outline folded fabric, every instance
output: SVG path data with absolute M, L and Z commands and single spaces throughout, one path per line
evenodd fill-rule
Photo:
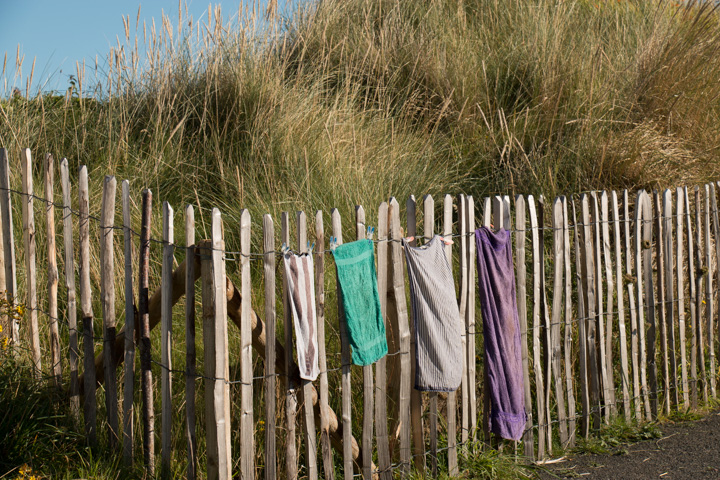
M 371 240 L 360 240 L 339 245 L 333 250 L 337 271 L 337 277 L 341 293 L 341 304 L 344 314 L 349 341 L 352 348 L 352 360 L 354 364 L 363 366 L 372 364 L 387 354 L 388 350 L 385 327 L 381 312 L 374 259 L 374 247 Z
M 451 269 L 445 253 L 442 240 L 436 235 L 424 246 L 414 247 L 404 243 L 410 290 L 410 296 L 415 329 L 416 354 L 415 389 L 423 391 L 447 392 L 456 390 L 460 385 L 463 370 L 462 347 L 462 325 L 456 297 L 454 282 Z
M 284 264 L 287 283 L 289 303 L 292 313 L 296 338 L 296 347 L 300 377 L 311 381 L 316 379 L 319 373 L 318 356 L 317 324 L 314 282 L 314 270 L 312 256 L 308 254 L 297 255 L 292 253 L 285 253 L 284 258 Z
M 475 231 L 477 254 L 479 294 L 483 319 L 483 330 L 489 385 L 488 391 L 491 405 L 490 420 L 491 431 L 505 439 L 519 440 L 524 430 L 526 421 L 521 350 L 521 340 L 517 307 L 510 232 L 504 229 L 494 233 L 489 229 L 484 227 Z

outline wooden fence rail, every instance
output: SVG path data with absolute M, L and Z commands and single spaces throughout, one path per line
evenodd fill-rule
M 99 219 L 90 203 L 91 182 L 86 166 L 79 167 L 76 211 L 67 159 L 59 163 L 63 202 L 55 203 L 53 156 L 45 155 L 42 169 L 34 169 L 30 149 L 23 150 L 17 162 L 0 148 L 0 289 L 6 289 L 9 301 L 25 305 L 29 323 L 6 319 L 3 332 L 16 345 L 29 344 L 34 372 L 67 389 L 70 414 L 84 425 L 89 445 L 98 444 L 98 429 L 130 466 L 141 449 L 148 474 L 155 475 L 155 456 L 160 453 L 160 475 L 196 478 L 203 469 L 209 478 L 319 478 L 360 474 L 364 479 L 406 477 L 414 467 L 437 478 L 444 465 L 453 476 L 463 469 L 460 453 L 502 444 L 491 431 L 490 385 L 476 293 L 475 223 L 491 229 L 509 229 L 512 234 L 526 419 L 519 452 L 529 461 L 543 461 L 619 418 L 640 423 L 699 405 L 717 397 L 717 368 L 720 267 L 720 215 L 715 182 L 694 189 L 694 200 L 686 187 L 654 192 L 598 191 L 546 201 L 543 197 L 516 195 L 512 208 L 509 196 L 485 197 L 476 212 L 474 197 L 444 195 L 442 203 L 424 195 L 420 209 L 414 196 L 406 200 L 404 216 L 395 197 L 375 208 L 356 206 L 354 220 L 333 209 L 330 213 L 333 243 L 340 244 L 354 222 L 353 237 L 360 240 L 376 232 L 377 284 L 390 353 L 372 366 L 354 367 L 339 287 L 337 309 L 326 302 L 335 280 L 324 229 L 324 212 L 281 215 L 279 243 L 271 214 L 252 219 L 249 210 L 241 210 L 239 225 L 224 225 L 220 210 L 211 211 L 211 239 L 196 242 L 195 207 L 184 207 L 184 246 L 175 243 L 173 206 L 162 203 L 162 239 L 151 239 L 152 193 L 121 182 L 122 226 L 116 226 L 116 179 L 104 177 Z M 454 274 L 462 324 L 463 371 L 459 392 L 425 394 L 412 388 L 416 347 L 414 321 L 408 308 L 402 236 L 413 245 L 425 244 L 438 232 L 455 243 L 443 247 Z M 287 279 L 279 268 L 279 244 L 313 256 L 320 377 L 315 381 L 301 380 L 293 347 L 294 336 Z M 149 292 L 151 241 L 163 244 L 159 290 Z M 173 306 L 183 298 L 185 351 L 178 353 Z M 63 268 L 58 268 L 56 210 L 62 211 Z M 239 231 L 239 252 L 227 252 L 224 231 Z M 141 225 L 132 228 L 132 198 L 141 196 Z M 196 318 L 202 319 L 203 361 L 197 362 Z M 97 418 L 97 386 L 104 383 L 105 418 Z M 160 451 L 155 448 L 155 402 L 161 408 Z M 76 309 L 76 256 L 79 260 L 80 323 Z M 100 278 L 91 274 L 94 250 L 99 250 Z M 122 277 L 124 305 L 116 301 L 115 282 Z M 94 315 L 102 314 L 102 337 L 95 337 Z M 160 373 L 160 399 L 155 399 L 153 369 Z M 196 280 L 200 281 L 201 316 L 196 316 Z M 172 420 L 183 406 L 183 432 Z M 155 325 L 160 324 L 160 346 L 151 342 Z M 133 426 L 135 407 L 140 407 L 142 426 Z M 22 248 L 15 248 L 17 228 L 22 229 Z M 125 382 L 119 399 L 116 386 L 120 373 Z M 135 348 L 141 353 L 139 375 L 135 369 Z M 204 416 L 196 416 L 197 401 L 204 402 Z M 44 198 L 33 193 L 42 180 Z M 114 237 L 115 230 L 122 230 L 122 247 Z M 37 281 L 45 279 L 48 287 L 37 290 Z M 35 217 L 35 208 L 45 208 L 45 215 Z M 20 168 L 21 176 L 12 176 L 11 167 Z M 228 319 L 239 328 L 228 331 Z M 240 272 L 233 280 L 225 272 Z M 176 267 L 175 255 L 185 256 Z

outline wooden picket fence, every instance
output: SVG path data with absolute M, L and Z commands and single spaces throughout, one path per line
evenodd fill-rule
M 115 226 L 116 179 L 105 176 L 100 218 L 91 217 L 87 168 L 79 167 L 76 211 L 67 159 L 59 163 L 63 202 L 55 202 L 53 156 L 43 161 L 44 197 L 34 195 L 32 154 L 28 148 L 20 154 L 21 190 L 11 188 L 9 154 L 0 148 L 0 209 L 2 244 L 0 286 L 11 300 L 25 304 L 29 321 L 21 333 L 16 320 L 8 331 L 16 346 L 28 342 L 36 372 L 69 389 L 69 412 L 84 424 L 89 444 L 98 444 L 97 386 L 104 384 L 107 417 L 100 422 L 111 448 L 121 447 L 127 465 L 141 455 L 133 449 L 142 444 L 142 458 L 150 474 L 171 472 L 173 378 L 184 377 L 188 479 L 198 476 L 197 434 L 205 435 L 207 478 L 231 478 L 238 463 L 240 478 L 334 478 L 339 470 L 347 479 L 357 470 L 365 479 L 403 477 L 415 468 L 436 477 L 442 463 L 451 475 L 460 473 L 462 453 L 486 447 L 509 447 L 491 435 L 482 331 L 477 312 L 475 225 L 512 230 L 527 423 L 522 440 L 513 450 L 530 461 L 542 461 L 621 416 L 628 422 L 646 422 L 673 411 L 695 409 L 716 395 L 716 294 L 713 277 L 720 283 L 720 231 L 716 184 L 658 192 L 592 192 L 557 198 L 547 206 L 542 196 L 493 196 L 477 209 L 471 196 L 444 197 L 439 207 L 431 196 L 407 199 L 402 229 L 400 203 L 393 197 L 376 209 L 377 278 L 390 353 L 373 366 L 362 367 L 362 422 L 353 422 L 353 401 L 361 387 L 352 385 L 350 351 L 343 319 L 326 317 L 326 276 L 334 282 L 333 268 L 328 268 L 323 211 L 315 212 L 313 236 L 305 212 L 281 214 L 279 243 L 270 214 L 253 221 L 247 209 L 239 216 L 240 252 L 226 251 L 220 210 L 212 209 L 212 239 L 196 241 L 194 207 L 186 207 L 184 247 L 175 242 L 173 208 L 163 203 L 162 239 L 151 239 L 152 193 L 143 190 L 140 234 L 131 227 L 129 182 L 121 182 L 122 226 Z M 445 251 L 456 275 L 460 312 L 466 328 L 463 338 L 464 368 L 460 390 L 446 394 L 418 392 L 412 388 L 414 349 L 413 323 L 408 309 L 401 237 L 425 241 L 437 233 L 455 240 Z M 275 278 L 280 243 L 307 253 L 312 242 L 315 262 L 320 375 L 316 383 L 300 379 L 292 350 L 293 334 L 285 280 Z M 100 243 L 100 300 L 103 329 L 102 350 L 96 358 L 90 260 L 91 223 L 98 224 Z M 46 309 L 38 307 L 35 210 L 45 206 L 47 270 Z M 186 369 L 172 368 L 172 307 L 185 297 Z M 21 202 L 25 291 L 18 291 L 13 213 Z M 161 286 L 152 296 L 149 291 L 150 242 L 163 243 Z M 55 216 L 62 211 L 65 300 L 59 301 Z M 231 378 L 228 319 L 240 329 L 240 378 Z M 160 469 L 156 469 L 153 364 L 160 373 Z M 340 328 L 340 368 L 328 368 L 326 324 Z M 196 281 L 200 280 L 204 359 L 199 372 L 196 357 Z M 117 330 L 114 278 L 124 275 L 124 327 Z M 195 379 L 204 381 L 204 432 L 197 431 Z M 329 375 L 340 370 L 340 417 L 331 407 Z M 354 220 L 354 239 L 365 238 L 368 222 L 364 208 L 357 206 Z M 330 211 L 331 235 L 341 244 L 345 232 L 339 210 Z M 262 284 L 263 317 L 251 306 L 252 290 Z M 225 273 L 228 260 L 239 263 L 239 289 Z M 264 422 L 263 452 L 256 451 L 256 417 Z M 251 251 L 252 230 L 262 229 L 262 252 Z M 48 324 L 49 352 L 41 349 L 40 320 Z M 262 262 L 263 281 L 251 279 L 251 262 Z M 161 330 L 160 356 L 149 333 L 159 322 Z M 239 411 L 231 407 L 230 392 L 235 384 L 239 390 Z M 80 325 L 77 321 L 76 256 L 78 252 Z M 124 255 L 124 272 L 115 272 L 115 253 Z M 124 248 L 116 253 L 113 236 L 122 231 Z M 185 251 L 185 261 L 173 269 L 175 250 Z M 231 452 L 231 435 L 240 435 L 240 452 Z M 118 398 L 118 367 L 124 368 L 121 402 Z M 255 359 L 262 359 L 263 375 L 252 376 Z M 278 323 L 283 323 L 284 343 L 275 337 Z M 135 347 L 140 353 L 140 373 L 135 373 Z M 261 403 L 253 391 L 259 383 L 264 389 Z M 61 357 L 61 342 L 68 341 L 67 358 Z M 284 437 L 284 452 L 278 453 L 277 436 Z M 139 259 L 133 260 L 133 245 L 138 241 Z M 142 428 L 133 427 L 133 417 L 142 418 Z M 232 418 L 239 418 L 239 430 L 231 430 Z M 79 248 L 74 245 L 73 229 L 77 228 Z M 141 402 L 135 402 L 139 376 Z

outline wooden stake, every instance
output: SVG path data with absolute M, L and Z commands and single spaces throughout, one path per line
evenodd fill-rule
M 247 301 L 242 303 L 241 336 L 241 405 L 240 428 L 241 435 L 240 456 L 241 478 L 246 479 L 255 479 L 254 423 L 253 406 L 253 371 L 252 348 L 251 303 Z M 251 299 L 251 272 L 250 261 L 251 239 L 251 218 L 248 209 L 243 209 L 240 214 L 241 241 L 241 290 L 242 298 Z M 306 419 L 308 430 L 312 429 L 311 442 L 307 442 L 310 479 L 315 480 L 317 477 L 314 418 L 311 413 L 310 420 Z M 312 410 L 312 403 L 311 396 L 305 395 L 306 410 Z M 230 436 L 229 400 L 228 402 L 227 416 L 228 430 Z
M 710 228 L 711 219 L 710 204 L 710 198 L 715 196 L 715 191 L 714 184 L 705 184 L 705 238 L 707 274 L 706 287 L 706 314 L 707 322 L 710 381 L 710 394 L 714 399 L 716 396 L 716 371 L 715 348 L 714 304 L 713 293 L 713 267 Z
M 576 276 L 578 307 L 577 315 L 578 331 L 579 357 L 579 370 L 582 410 L 583 414 L 581 418 L 581 428 L 583 437 L 588 439 L 589 433 L 589 392 L 586 343 L 587 336 L 586 331 L 586 314 L 584 289 L 583 276 L 582 272 L 584 263 L 582 259 L 580 244 L 580 229 L 585 226 L 578 222 L 578 218 L 574 199 L 572 199 L 573 218 L 575 237 Z
M 327 373 L 327 363 L 325 329 L 325 286 L 324 282 L 325 264 L 325 243 L 323 217 L 323 211 L 317 210 L 315 218 L 316 251 L 315 256 L 315 280 L 317 323 L 319 367 L 320 371 L 319 378 L 320 425 L 321 445 L 325 477 L 326 480 L 334 480 L 334 465 L 330 439 L 329 392 Z M 385 420 L 385 441 L 387 446 L 387 424 Z M 380 436 L 378 432 L 378 444 L 380 444 Z M 378 376 L 378 383 L 381 381 Z M 385 452 L 389 455 L 386 448 Z
M 80 294 L 83 325 L 84 373 L 85 387 L 84 410 L 86 435 L 91 446 L 97 445 L 96 420 L 95 375 L 94 350 L 94 335 L 90 277 L 89 230 L 89 198 L 87 169 L 84 165 L 80 167 L 79 180 L 79 229 L 80 251 Z
M 669 376 L 671 392 L 667 392 L 670 396 L 672 408 L 676 411 L 679 401 L 677 375 L 677 370 L 675 336 L 675 317 L 674 313 L 675 309 L 675 299 L 674 286 L 675 282 L 674 253 L 672 230 L 673 221 L 672 194 L 670 190 L 663 191 L 663 231 L 664 235 L 663 239 L 665 256 L 664 261 L 666 272 L 665 278 L 666 282 L 666 328 L 669 347 L 668 352 L 670 362 L 669 369 Z
M 148 305 L 149 297 L 149 265 L 150 243 L 152 211 L 152 191 L 145 189 L 142 194 L 142 211 L 139 258 L 139 281 L 138 306 L 140 322 L 140 342 L 139 347 L 141 359 L 141 384 L 143 404 L 143 427 L 144 460 L 149 476 L 153 476 L 155 468 L 154 447 L 154 401 L 151 362 L 150 322 Z M 208 455 L 210 458 L 210 447 L 208 447 Z M 208 440 L 208 445 L 212 444 Z
M 650 244 L 652 221 L 652 216 L 645 213 L 649 199 L 645 190 L 638 191 L 635 208 L 635 251 L 637 282 L 637 321 L 636 326 L 638 334 L 640 374 L 640 378 L 642 389 L 642 393 L 645 409 L 645 416 L 648 421 L 652 419 L 647 384 L 647 361 L 645 339 L 645 313 L 643 297 L 643 262 L 647 263 L 651 259 L 643 254 L 644 250 L 649 250 Z M 651 232 L 646 235 L 645 232 Z M 650 303 L 653 303 L 650 297 Z
M 596 192 L 591 192 L 592 206 L 592 218 L 594 238 L 595 281 L 596 304 L 597 314 L 594 327 L 596 339 L 592 344 L 596 345 L 598 356 L 598 368 L 600 372 L 600 384 L 598 409 L 604 412 L 604 420 L 606 424 L 610 424 L 610 410 L 608 405 L 611 397 L 607 369 L 605 333 L 605 317 L 603 301 L 602 252 L 601 238 L 600 234 L 602 221 Z M 592 327 L 590 331 L 592 334 Z
M 286 473 L 288 480 L 296 480 L 298 475 L 297 468 L 296 423 L 297 407 L 297 385 L 290 377 L 286 381 L 285 401 L 286 417 Z M 293 357 L 292 318 L 288 294 L 288 285 L 286 276 L 283 276 L 283 309 L 285 340 L 285 367 L 286 371 L 290 371 L 290 367 L 294 362 Z M 281 240 L 283 244 L 290 245 L 289 216 L 288 212 L 282 212 L 281 217 Z
M 635 289 L 640 275 L 633 276 L 633 262 L 630 258 L 637 260 L 639 253 L 636 248 L 634 256 L 630 248 L 631 242 L 630 224 L 631 220 L 629 212 L 629 201 L 628 190 L 623 190 L 623 213 L 626 261 L 626 276 L 630 279 L 627 283 L 628 298 L 631 321 L 631 347 L 632 363 L 633 385 L 633 400 L 635 408 L 636 421 L 642 421 L 642 412 L 641 408 L 642 400 L 642 391 L 640 390 L 639 341 L 638 339 L 640 330 L 637 317 L 638 305 L 635 301 Z M 640 231 L 641 224 L 637 222 L 640 206 L 636 203 L 636 214 L 635 233 L 637 239 Z
M 575 446 L 576 414 L 575 397 L 573 387 L 573 363 L 572 348 L 573 328 L 572 305 L 571 265 L 570 242 L 569 229 L 570 229 L 567 206 L 567 197 L 561 196 L 562 207 L 563 229 L 563 245 L 565 272 L 565 343 L 564 347 L 565 351 L 565 370 L 566 388 L 568 399 L 568 439 L 567 444 L 563 445 L 563 448 L 571 448 Z M 518 255 L 518 261 L 524 260 L 524 253 L 522 257 Z
M 618 329 L 620 353 L 621 381 L 623 396 L 623 411 L 625 420 L 628 424 L 631 420 L 630 385 L 629 377 L 627 337 L 624 296 L 624 282 L 622 272 L 622 266 L 623 262 L 622 255 L 620 231 L 621 218 L 619 212 L 618 196 L 616 191 L 611 191 L 613 231 L 614 232 L 616 292 L 618 304 Z M 629 259 L 630 249 L 626 248 L 626 258 Z
M 475 314 L 476 308 L 476 250 L 474 238 L 475 224 L 475 210 L 473 196 L 466 196 L 466 202 L 467 206 L 466 213 L 467 232 L 469 236 L 466 244 L 467 248 L 468 288 L 467 313 L 467 319 L 466 323 L 468 332 L 468 391 L 470 432 L 470 436 L 473 440 L 477 440 L 477 402 L 476 349 L 477 338 Z
M 703 218 L 699 187 L 695 186 L 695 193 L 696 234 L 696 244 L 695 248 L 697 268 L 699 273 L 696 276 L 696 321 L 697 353 L 697 360 L 700 366 L 700 372 L 699 383 L 701 384 L 703 392 L 703 402 L 707 403 L 708 398 L 706 370 L 704 352 L 704 341 L 702 313 L 703 296 L 702 289 L 703 278 L 709 269 L 704 269 L 702 251 L 703 239 L 702 216 Z
M 545 379 L 545 405 L 546 433 L 545 437 L 547 444 L 547 454 L 552 455 L 553 448 L 552 443 L 551 401 L 552 377 L 551 323 L 547 300 L 547 293 L 545 273 L 545 243 L 544 238 L 545 220 L 545 205 L 544 196 L 540 195 L 538 199 L 538 207 L 540 270 L 540 298 L 541 318 L 542 326 L 540 332 L 542 339 L 543 361 L 542 367 L 544 371 Z
M 552 219 L 553 235 L 554 267 L 553 298 L 550 350 L 552 370 L 555 390 L 559 428 L 559 434 L 561 445 L 565 446 L 568 442 L 567 420 L 562 380 L 561 363 L 562 352 L 561 333 L 561 320 L 563 311 L 564 251 L 563 235 L 564 225 L 562 210 L 562 198 L 558 197 L 553 204 L 553 215 Z
M 312 398 L 313 388 L 312 382 L 304 379 L 301 382 L 305 417 L 305 436 L 306 456 L 308 476 L 309 480 L 316 480 L 318 475 L 317 460 L 317 446 L 314 413 Z M 307 221 L 305 213 L 301 211 L 297 212 L 296 223 L 297 241 L 299 253 L 309 253 L 307 234 Z M 243 298 L 250 298 L 245 296 L 243 294 Z
M 277 479 L 276 436 L 276 374 L 275 369 L 276 351 L 275 347 L 276 327 L 276 296 L 274 223 L 271 215 L 267 214 L 263 218 L 263 251 L 265 295 L 265 321 L 266 325 L 265 362 L 265 431 L 265 480 L 272 480 Z M 319 354 L 321 375 L 328 368 L 321 363 L 325 361 L 324 324 L 321 328 L 320 316 L 318 316 L 318 332 Z M 326 435 L 322 427 L 321 420 L 321 434 Z M 322 404 L 322 381 L 321 376 L 321 402 Z M 321 415 L 323 410 L 321 405 Z
M 538 460 L 545 458 L 546 436 L 546 431 L 544 381 L 541 358 L 540 343 L 540 318 L 541 298 L 540 279 L 541 271 L 538 222 L 534 198 L 532 195 L 528 195 L 528 201 L 530 216 L 530 225 L 532 238 L 533 258 L 533 350 L 534 357 L 533 368 L 535 373 L 536 383 L 536 401 L 538 424 L 538 451 L 537 456 Z
M 172 378 L 170 374 L 172 369 L 172 283 L 171 279 L 173 267 L 174 253 L 174 212 L 168 202 L 163 202 L 163 255 L 161 287 L 162 291 L 161 346 L 161 398 L 162 402 L 161 425 L 161 455 L 162 475 L 165 479 L 171 476 L 171 462 L 172 390 Z
M 465 195 L 461 194 L 458 197 L 457 218 L 460 248 L 459 256 L 460 290 L 460 298 L 459 309 L 460 315 L 465 323 L 465 334 L 462 338 L 463 360 L 463 374 L 461 382 L 461 441 L 463 445 L 467 444 L 469 436 L 470 424 L 469 408 L 468 363 L 468 357 L 467 353 L 469 338 L 466 320 L 467 316 L 468 300 L 468 269 L 467 246 L 468 241 L 467 232 L 467 224 L 465 220 L 467 213 L 467 204 Z
M 677 281 L 678 303 L 678 328 L 680 347 L 682 388 L 684 405 L 685 410 L 690 409 L 689 388 L 687 370 L 685 303 L 684 290 L 685 292 L 684 271 L 685 264 L 684 255 L 684 247 L 685 239 L 683 233 L 683 222 L 686 216 L 685 209 L 686 196 L 685 195 L 685 189 L 678 187 L 676 190 L 676 228 L 677 242 L 676 259 Z
M 77 314 L 77 306 L 75 284 L 74 250 L 73 241 L 71 189 L 67 159 L 63 158 L 60 165 L 62 192 L 63 190 L 63 232 L 65 263 L 65 283 L 67 291 L 67 317 L 69 334 L 68 349 L 70 376 L 70 387 L 69 391 L 71 415 L 75 421 L 79 423 L 80 417 L 78 367 L 79 350 L 78 343 Z M 5 192 L 0 192 L 0 209 L 4 208 Z M 12 266 L 15 262 L 5 261 L 6 279 L 11 278 L 7 276 L 8 268 Z M 3 162 L 0 157 L 0 185 L 3 180 L 2 172 Z M 1 213 L 3 221 L 6 219 L 4 209 Z M 3 223 L 3 232 L 9 231 Z M 9 288 L 11 282 L 7 282 Z M 8 238 L 4 236 L 4 241 Z
M 125 364 L 123 399 L 123 457 L 125 466 L 131 466 L 133 462 L 134 430 L 134 408 L 133 403 L 134 395 L 135 331 L 135 307 L 133 289 L 132 266 L 132 235 L 130 201 L 129 180 L 123 180 L 122 185 L 123 232 L 124 242 L 124 284 L 125 306 L 124 366 Z M 189 467 L 187 475 L 190 479 L 190 471 Z
M 9 178 L 10 172 L 9 160 L 6 149 L 0 147 L 0 216 L 2 220 L 3 246 L 3 261 L 5 272 L 5 276 L 7 295 L 8 300 L 13 306 L 17 305 L 17 297 L 16 264 L 15 253 L 11 195 Z M 13 343 L 19 343 L 19 319 L 11 319 L 11 339 Z
M 437 478 L 438 473 L 437 458 L 437 448 L 438 413 L 437 409 L 438 405 L 438 392 L 429 392 L 429 425 L 430 447 L 430 472 L 433 478 Z M 425 195 L 423 202 L 423 218 L 424 236 L 426 243 L 434 237 L 435 209 L 434 201 L 431 195 Z
M 186 408 L 186 431 L 188 460 L 187 475 L 188 480 L 194 480 L 197 476 L 197 449 L 195 403 L 196 390 L 195 383 L 197 377 L 196 366 L 196 347 L 195 343 L 196 325 L 195 300 L 195 281 L 196 275 L 194 258 L 196 254 L 195 227 L 194 209 L 192 205 L 187 205 L 185 211 L 186 274 L 185 279 L 185 327 L 186 349 L 186 371 L 185 386 Z
M 526 207 L 525 198 L 519 194 L 515 199 L 515 228 L 517 232 L 515 242 L 516 252 L 517 288 L 517 303 L 521 337 L 521 353 L 523 373 L 525 411 L 526 415 L 526 427 L 523 435 L 524 455 L 528 461 L 534 461 L 534 443 L 532 405 L 532 397 L 530 384 L 528 350 L 527 315 L 527 301 L 526 255 L 525 250 L 527 229 L 526 224 Z
M 448 392 L 447 401 L 447 421 L 448 455 L 448 467 L 449 475 L 456 477 L 459 473 L 457 451 L 457 430 L 456 425 L 457 399 L 456 391 Z M 452 235 L 452 229 L 453 225 L 452 212 L 453 200 L 451 195 L 445 195 L 443 206 L 443 235 L 448 237 Z M 444 248 L 451 271 L 453 271 L 452 254 L 452 245 L 446 244 Z
M 62 369 L 58 320 L 58 276 L 55 222 L 54 187 L 54 163 L 53 156 L 48 153 L 45 157 L 44 173 L 45 185 L 46 211 L 48 278 L 48 316 L 50 331 L 50 348 L 51 352 L 53 383 L 59 388 L 62 382 Z
M 643 278 L 645 289 L 645 300 L 647 304 L 647 321 L 648 325 L 646 349 L 644 353 L 641 345 L 641 352 L 648 374 L 650 410 L 651 416 L 648 421 L 656 419 L 658 411 L 657 392 L 657 373 L 655 348 L 656 344 L 656 325 L 654 291 L 652 269 L 652 229 L 654 216 L 650 198 L 643 190 L 643 216 L 642 220 L 643 226 L 643 232 L 642 236 L 643 246 L 642 254 Z M 641 318 L 640 325 L 644 325 Z
M 34 194 L 32 174 L 32 157 L 30 149 L 23 149 L 21 166 L 22 178 L 22 198 L 23 232 L 25 252 L 26 282 L 27 287 L 26 306 L 29 317 L 30 339 L 35 376 L 39 379 L 42 374 L 37 301 L 36 242 L 35 238 L 36 232 L 34 218 Z
M 104 348 L 105 362 L 109 367 L 104 369 L 105 385 L 106 409 L 108 417 L 108 427 L 109 445 L 111 449 L 115 449 L 118 442 L 119 432 L 116 369 L 112 360 L 112 348 L 116 339 L 116 331 L 114 269 L 114 227 L 116 184 L 115 177 L 106 176 L 104 180 L 103 191 L 102 210 L 100 224 L 101 281 L 101 298 L 103 318 Z
M 602 233 L 602 238 L 603 252 L 605 267 L 605 276 L 607 284 L 607 309 L 606 307 L 607 316 L 605 320 L 605 351 L 607 382 L 608 382 L 605 389 L 607 397 L 606 411 L 611 419 L 617 415 L 617 401 L 615 395 L 615 384 L 613 368 L 613 340 L 615 336 L 613 333 L 613 319 L 616 313 L 614 310 L 614 294 L 615 282 L 613 278 L 612 264 L 612 260 L 610 252 L 610 245 L 611 239 L 609 226 L 610 222 L 609 211 L 609 199 L 606 191 L 601 192 L 600 226 Z
M 686 216 L 688 256 L 689 290 L 690 304 L 691 326 L 691 373 L 690 371 L 691 408 L 695 409 L 698 405 L 697 351 L 698 347 L 697 343 L 697 297 L 696 268 L 695 264 L 697 245 L 697 240 L 693 233 L 690 206 L 690 199 L 686 186 L 684 190 Z
M 586 316 L 585 325 L 587 362 L 590 380 L 590 412 L 592 420 L 592 428 L 597 431 L 600 427 L 600 383 L 601 379 L 598 370 L 598 365 L 596 341 L 596 291 L 594 241 L 590 213 L 590 196 L 584 193 L 581 197 L 582 206 L 583 248 L 584 259 L 582 275 L 585 279 L 584 290 L 586 297 L 585 303 L 586 307 Z
M 402 236 L 400 232 L 400 214 L 398 202 L 395 198 L 391 198 L 389 203 L 390 237 L 392 241 L 390 245 L 393 279 L 393 290 L 395 295 L 397 312 L 397 325 L 392 328 L 398 334 L 400 353 L 400 371 L 399 419 L 400 439 L 400 469 L 401 477 L 405 478 L 409 472 L 411 458 L 410 439 L 410 395 L 411 387 L 410 364 L 410 336 L 405 291 L 403 261 L 400 240 Z
M 670 403 L 669 374 L 668 367 L 669 363 L 667 345 L 667 325 L 665 321 L 666 317 L 665 274 L 665 256 L 663 239 L 665 235 L 661 200 L 659 192 L 656 189 L 653 193 L 653 200 L 656 214 L 655 221 L 657 232 L 656 244 L 657 286 L 658 322 L 660 326 L 660 343 L 663 360 L 661 365 L 663 373 L 663 392 L 665 413 L 669 415 Z

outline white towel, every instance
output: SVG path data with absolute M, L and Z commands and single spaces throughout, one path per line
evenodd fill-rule
M 300 374 L 301 378 L 312 381 L 316 379 L 319 373 L 318 358 L 317 323 L 314 282 L 314 268 L 312 256 L 306 253 L 298 255 L 291 253 L 285 253 L 284 258 L 285 273 L 287 278 L 288 298 L 293 317 L 296 339 L 296 347 Z

